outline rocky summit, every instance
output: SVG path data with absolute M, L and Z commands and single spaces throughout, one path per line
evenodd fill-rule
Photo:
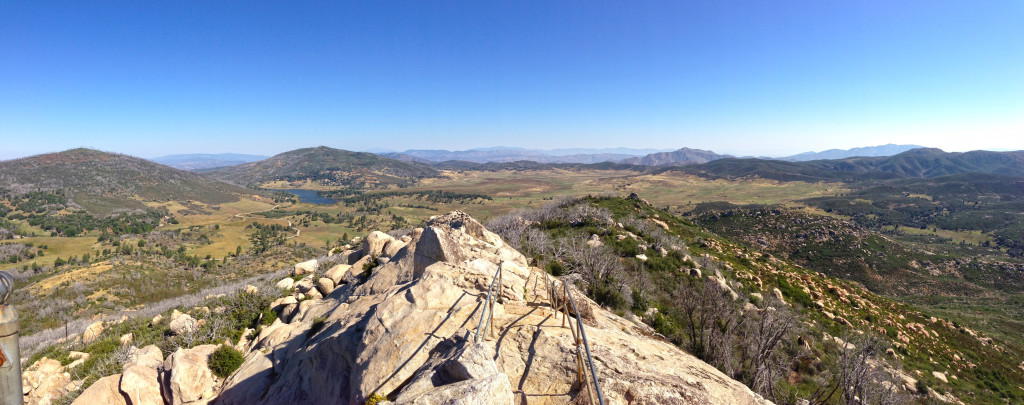
M 542 270 L 528 265 L 527 259 L 466 214 L 457 211 L 434 219 L 406 234 L 371 233 L 362 242 L 361 249 L 350 249 L 330 257 L 337 264 L 318 278 L 297 265 L 298 282 L 282 286 L 293 292 L 274 304 L 280 315 L 274 323 L 234 345 L 246 355 L 243 365 L 222 381 L 211 375 L 205 362 L 213 346 L 201 346 L 171 354 L 153 373 L 143 366 L 130 367 L 123 375 L 104 378 L 85 391 L 76 403 L 110 397 L 128 388 L 122 403 L 135 403 L 136 399 L 159 391 L 167 404 L 438 404 L 571 404 L 596 402 L 586 363 L 580 364 L 572 326 L 578 311 L 587 337 L 598 382 L 608 404 L 763 404 L 770 403 L 738 382 L 659 337 L 649 327 L 615 316 L 573 289 L 572 295 L 578 310 L 552 310 L 551 298 L 565 300 L 562 283 Z M 479 343 L 475 337 L 491 283 L 496 284 L 492 329 L 482 328 Z M 149 397 L 139 403 L 158 403 Z M 500 280 L 493 279 L 500 264 Z

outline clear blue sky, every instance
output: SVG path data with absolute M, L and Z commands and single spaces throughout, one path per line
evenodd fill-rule
M 806 151 L 894 143 L 914 143 L 951 150 L 1024 149 L 1024 1 L 549 1 L 304 1 L 300 2 L 208 1 L 68 1 L 8 0 L 0 2 L 0 159 L 83 146 L 147 157 L 176 153 L 229 152 L 268 154 L 319 144 L 352 150 L 429 148 L 459 149 L 502 145 L 536 148 L 585 147 L 694 147 L 742 155 L 782 155 Z

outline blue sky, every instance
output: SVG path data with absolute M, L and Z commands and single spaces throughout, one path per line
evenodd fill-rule
M 895 143 L 914 143 L 951 150 L 1024 148 L 1024 1 L 770 1 L 658 2 L 553 1 L 191 2 L 175 1 L 59 2 L 13 0 L 0 2 L 0 159 L 83 146 L 147 157 L 178 153 L 230 152 L 268 154 L 319 144 L 351 150 L 460 149 L 501 145 L 534 148 L 601 147 L 703 148 L 723 153 L 778 156 L 806 151 Z

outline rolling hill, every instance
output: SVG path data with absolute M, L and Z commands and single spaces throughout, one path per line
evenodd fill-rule
M 311 180 L 333 185 L 349 185 L 353 182 L 402 183 L 418 178 L 431 177 L 438 175 L 437 170 L 421 163 L 404 161 L 383 157 L 371 153 L 355 152 L 321 146 L 313 148 L 303 148 L 279 154 L 264 160 L 228 167 L 204 171 L 209 176 L 216 179 L 240 185 L 250 185 L 281 180 L 288 181 Z
M 888 157 L 859 157 L 834 160 L 820 160 L 800 162 L 754 159 L 721 159 L 706 163 L 673 170 L 683 170 L 703 176 L 717 178 L 733 178 L 754 176 L 781 181 L 862 180 L 877 180 L 907 178 L 932 178 L 949 175 L 973 173 L 996 174 L 1024 178 L 1024 151 L 1004 152 L 981 151 L 961 152 L 947 152 L 932 148 L 919 148 Z
M 629 158 L 619 161 L 620 163 L 641 165 L 648 166 L 678 166 L 705 163 L 716 160 L 731 157 L 727 155 L 720 155 L 712 151 L 687 148 L 682 148 L 676 151 L 668 152 L 651 153 L 645 156 Z
M 778 158 L 778 160 L 795 161 L 806 161 L 828 159 L 841 159 L 853 157 L 876 157 L 891 156 L 911 150 L 924 147 L 917 145 L 905 145 L 888 144 L 876 146 L 860 147 L 848 149 L 832 149 L 819 152 L 806 152 L 791 156 Z
M 556 149 L 546 150 L 500 147 L 493 148 L 481 148 L 457 151 L 439 150 L 408 150 L 398 153 L 386 153 L 381 156 L 402 160 L 428 162 L 463 161 L 478 163 L 498 163 L 522 161 L 529 161 L 541 163 L 569 163 L 584 164 L 606 162 L 613 162 L 650 153 L 658 152 L 658 150 L 648 149 L 610 148 L 599 149 L 589 148 Z
M 77 204 L 94 214 L 107 214 L 115 210 L 143 208 L 142 201 L 194 200 L 214 204 L 237 201 L 240 194 L 253 194 L 248 190 L 199 175 L 165 166 L 136 157 L 87 149 L 75 149 L 67 151 L 33 156 L 0 162 L 0 187 L 16 195 L 34 191 L 53 192 L 61 191 Z

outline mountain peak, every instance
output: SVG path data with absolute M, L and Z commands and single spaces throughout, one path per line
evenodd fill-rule
M 720 159 L 732 157 L 728 155 L 720 155 L 712 151 L 684 147 L 672 152 L 666 152 L 654 153 L 641 157 L 637 157 L 621 160 L 620 163 L 641 165 L 648 166 L 679 166 L 704 163 Z
M 562 281 L 529 264 L 526 258 L 474 219 L 460 211 L 430 219 L 426 225 L 398 239 L 378 231 L 367 236 L 360 249 L 347 251 L 336 258 L 343 261 L 326 272 L 338 285 L 320 301 L 285 304 L 281 318 L 255 336 L 240 372 L 227 380 L 218 401 L 229 404 L 289 403 L 330 397 L 341 403 L 363 403 L 372 397 L 393 399 L 395 403 L 513 403 L 520 393 L 558 393 L 560 403 L 588 395 L 577 379 L 576 351 L 575 320 L 551 305 L 554 299 L 565 300 Z M 682 395 L 696 403 L 765 404 L 769 403 L 740 383 L 665 340 L 654 337 L 654 331 L 613 314 L 569 286 L 593 356 L 594 371 L 607 403 L 671 403 Z M 495 305 L 487 317 L 491 328 L 484 328 L 476 340 L 483 300 L 493 282 Z
M 876 157 L 893 156 L 911 150 L 925 148 L 921 146 L 909 144 L 903 145 L 889 143 L 884 145 L 850 148 L 852 149 L 831 149 L 819 152 L 806 152 L 791 156 L 779 158 L 777 160 L 796 161 L 826 160 L 843 159 L 853 157 Z
M 346 179 L 363 179 L 365 175 L 387 176 L 397 180 L 436 176 L 437 171 L 429 166 L 416 162 L 402 161 L 363 152 L 355 152 L 323 146 L 304 148 L 281 153 L 263 160 L 211 170 L 207 172 L 212 177 L 232 183 L 246 185 L 280 180 L 297 181 L 311 180 L 340 182 Z

